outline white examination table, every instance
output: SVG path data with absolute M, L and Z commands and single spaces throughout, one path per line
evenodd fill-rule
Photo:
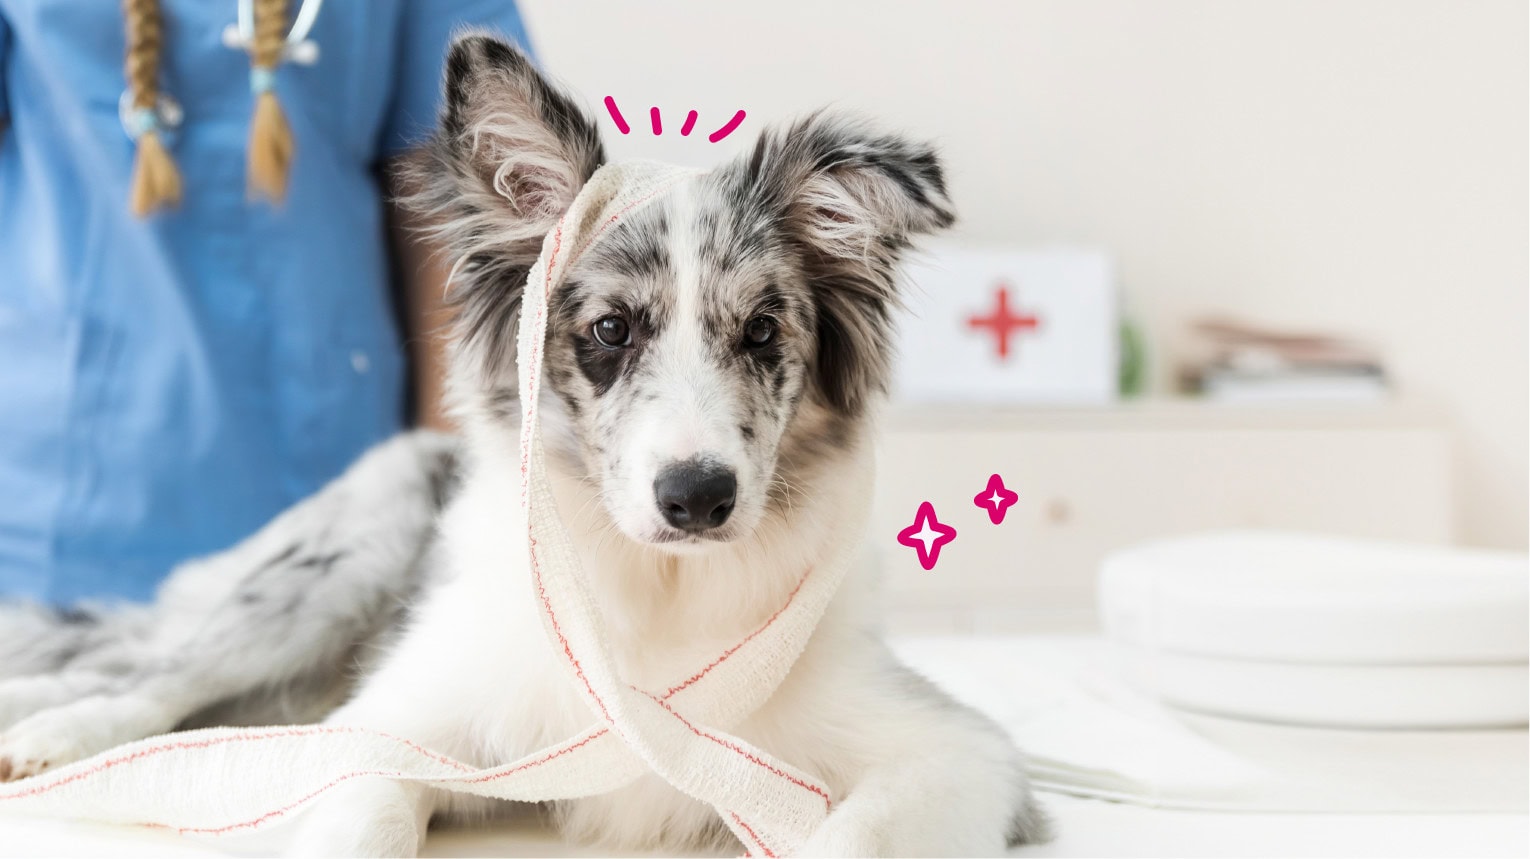
M 897 645 L 905 657 L 960 697 L 1000 718 L 1037 757 L 1055 791 L 1117 795 L 1114 801 L 1048 792 L 1041 795 L 1054 820 L 1055 840 L 1014 851 L 1022 856 L 1530 856 L 1530 817 L 1527 813 L 1527 736 L 1525 730 L 1353 732 L 1283 727 L 1168 714 L 1124 695 L 1100 669 L 1106 645 L 1093 635 L 1048 637 L 907 639 Z M 0 856 L 100 856 L 267 855 L 279 849 L 282 830 L 218 842 L 194 841 L 150 831 L 0 819 Z M 424 852 L 430 856 L 591 856 L 600 851 L 566 847 L 528 822 L 481 830 L 433 832 Z M 1102 765 L 1119 752 L 1122 772 L 1106 772 Z

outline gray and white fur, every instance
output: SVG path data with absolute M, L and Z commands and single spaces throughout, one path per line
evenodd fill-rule
M 153 607 L 56 611 L 10 607 L 0 617 L 0 779 L 20 778 L 135 738 L 190 725 L 319 720 L 387 730 L 481 767 L 505 762 L 576 733 L 595 718 L 559 670 L 532 603 L 520 493 L 514 337 L 522 287 L 546 235 L 605 157 L 593 119 L 510 46 L 485 34 L 458 39 L 447 62 L 444 109 L 436 136 L 414 163 L 410 204 L 432 221 L 434 238 L 457 260 L 450 297 L 457 309 L 447 390 L 463 438 L 409 434 L 373 450 L 334 483 L 231 550 L 174 571 Z M 954 216 L 934 150 L 830 112 L 766 131 L 743 157 L 683 182 L 614 227 L 578 261 L 551 300 L 543 422 L 556 498 L 596 592 L 623 678 L 641 686 L 664 684 L 667 665 L 724 650 L 783 604 L 802 571 L 840 546 L 848 513 L 870 499 L 848 496 L 846 475 L 865 464 L 893 352 L 898 259 L 916 237 L 950 225 Z M 847 579 L 783 686 L 733 732 L 823 779 L 834 794 L 833 812 L 805 852 L 822 855 L 983 855 L 1041 837 L 1045 824 L 1005 731 L 899 664 L 878 635 L 871 583 L 863 570 Z M 294 851 L 330 855 L 414 855 L 431 818 L 505 813 L 503 805 L 380 780 L 336 787 L 302 817 Z M 712 810 L 651 775 L 619 791 L 542 808 L 568 838 L 618 849 L 738 848 Z

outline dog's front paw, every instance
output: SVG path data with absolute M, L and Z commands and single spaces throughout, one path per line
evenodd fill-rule
M 52 723 L 46 718 L 49 712 L 45 710 L 21 721 L 0 735 L 0 782 L 8 782 L 30 777 L 88 756 L 90 750 L 82 747 L 74 736 L 63 726 Z
M 155 700 L 138 696 L 92 695 L 61 705 L 41 710 L 21 720 L 0 734 L 0 781 L 19 779 L 80 760 L 125 742 L 143 738 L 174 725 L 166 711 Z
M 288 847 L 287 855 L 298 857 L 413 857 L 418 852 L 425 823 L 415 790 L 386 779 L 367 778 L 341 786 L 305 814 Z
M 288 857 L 411 857 L 417 854 L 419 838 L 411 822 L 396 819 L 376 820 L 359 817 L 325 815 L 306 822 L 297 833 L 287 852 Z
M 832 814 L 794 855 L 805 857 L 871 857 L 889 855 L 884 846 L 878 832 L 854 817 L 840 814 Z

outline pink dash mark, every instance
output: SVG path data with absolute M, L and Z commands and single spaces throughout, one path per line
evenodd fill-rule
M 692 131 L 698 116 L 697 110 L 690 110 L 680 132 L 682 136 L 688 136 Z
M 1005 487 L 1000 475 L 994 473 L 990 478 L 985 488 L 974 497 L 975 505 L 987 510 L 991 522 L 996 525 L 1002 523 L 1009 508 L 1018 502 L 1018 493 Z
M 624 118 L 612 96 L 605 96 L 604 103 L 609 113 L 619 130 L 624 135 L 630 133 L 630 126 Z
M 926 571 L 932 570 L 938 561 L 942 547 L 954 540 L 957 534 L 956 529 L 937 521 L 931 502 L 926 501 L 921 503 L 913 523 L 898 533 L 897 543 L 916 549 L 919 562 Z
M 745 111 L 740 109 L 727 123 L 716 131 L 710 134 L 708 138 L 710 142 L 715 143 L 725 138 L 735 131 L 744 119 L 746 115 Z
M 658 136 L 662 134 L 662 128 L 661 117 L 659 108 L 655 106 L 651 108 L 650 113 L 651 125 L 654 136 Z

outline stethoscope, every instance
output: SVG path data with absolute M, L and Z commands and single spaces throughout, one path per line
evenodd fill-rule
M 305 66 L 315 64 L 319 58 L 319 48 L 316 42 L 308 38 L 323 4 L 323 0 L 302 0 L 285 41 L 282 59 Z M 251 50 L 254 39 L 254 0 L 238 0 L 236 21 L 226 26 L 222 32 L 221 40 L 225 47 L 246 52 Z M 159 129 L 173 130 L 179 127 L 184 117 L 180 104 L 168 94 L 162 93 L 154 109 Z M 138 125 L 133 115 L 131 90 L 125 90 L 119 101 L 119 114 L 124 128 L 130 137 L 134 136 Z
M 307 38 L 323 4 L 323 0 L 302 0 L 285 41 L 283 59 L 303 65 L 312 65 L 318 61 L 319 51 L 317 43 Z M 254 33 L 254 0 L 239 0 L 237 22 L 227 26 L 222 33 L 222 42 L 228 48 L 249 51 L 253 43 Z

